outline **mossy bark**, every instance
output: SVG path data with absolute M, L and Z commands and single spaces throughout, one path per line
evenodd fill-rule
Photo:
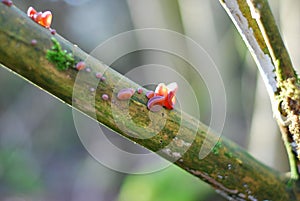
M 128 106 L 127 102 L 117 101 L 116 96 L 116 89 L 128 87 L 137 89 L 139 86 L 99 61 L 91 57 L 74 45 L 57 34 L 54 36 L 62 46 L 62 48 L 73 54 L 76 60 L 84 60 L 92 72 L 88 73 L 80 72 L 72 68 L 64 71 L 58 69 L 46 59 L 46 53 L 52 46 L 51 35 L 50 31 L 42 27 L 34 22 L 14 6 L 10 7 L 0 3 L 0 62 L 7 67 L 25 79 L 82 112 L 129 139 L 159 154 L 163 157 L 172 161 L 179 157 L 181 158 L 174 163 L 183 169 L 208 183 L 229 199 L 238 200 L 296 200 L 300 196 L 293 191 L 293 187 L 287 188 L 286 183 L 288 179 L 285 175 L 269 168 L 256 160 L 240 147 L 225 139 L 215 139 L 214 133 L 207 133 L 207 127 L 196 119 L 182 112 L 174 110 L 166 110 L 156 113 L 149 112 L 146 106 L 147 98 L 142 94 L 135 93 L 129 102 L 129 113 L 123 112 Z M 202 144 L 207 134 L 212 141 L 219 141 L 212 152 L 204 159 L 200 160 L 198 156 Z M 95 72 L 101 72 L 106 78 L 105 82 L 99 82 L 95 76 Z M 178 154 L 186 142 L 191 142 L 189 149 L 182 155 Z M 161 130 L 157 125 L 162 119 L 167 122 Z M 98 84 L 95 90 L 95 95 L 88 90 L 96 83 Z M 107 94 L 110 98 L 106 102 L 101 98 L 102 94 Z M 149 126 L 150 121 L 148 115 L 151 113 L 153 125 Z M 180 127 L 182 135 L 176 138 Z M 38 42 L 34 45 L 30 44 L 33 39 Z M 95 100 L 95 107 L 92 106 L 91 100 Z M 152 138 L 146 138 L 154 133 L 157 133 Z M 75 87 L 76 96 L 72 96 Z M 132 120 L 128 122 L 128 113 Z M 164 148 L 168 145 L 168 151 Z M 118 122 L 116 125 L 116 117 Z

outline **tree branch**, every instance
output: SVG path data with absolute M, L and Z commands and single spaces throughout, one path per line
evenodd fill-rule
M 257 64 L 269 93 L 273 110 L 275 116 L 281 131 L 283 140 L 288 153 L 291 169 L 291 176 L 292 180 L 298 180 L 299 174 L 297 163 L 299 164 L 300 152 L 300 122 L 299 118 L 300 104 L 300 89 L 297 76 L 293 67 L 288 53 L 284 45 L 267 0 L 220 0 L 221 3 L 235 24 Z M 294 148 L 297 153 L 292 152 Z
M 85 73 L 80 85 L 75 87 L 77 95 L 72 105 L 72 94 L 76 77 L 79 72 L 73 67 L 65 71 L 59 70 L 46 59 L 46 53 L 53 45 L 50 32 L 34 22 L 14 6 L 10 7 L 0 3 L 0 62 L 8 68 L 37 86 L 87 115 L 93 118 L 96 111 L 96 120 L 129 139 L 157 153 L 168 160 L 175 161 L 176 165 L 213 186 L 220 193 L 229 199 L 240 200 L 283 200 L 296 200 L 299 195 L 287 188 L 286 183 L 288 178 L 284 175 L 263 165 L 252 157 L 244 150 L 226 139 L 215 139 L 213 133 L 207 133 L 208 128 L 196 119 L 182 112 L 174 110 L 163 110 L 158 113 L 150 113 L 146 106 L 147 100 L 144 95 L 135 93 L 130 100 L 129 109 L 131 117 L 138 125 L 138 127 L 129 121 L 123 111 L 125 106 L 122 101 L 117 101 L 114 88 L 120 87 L 115 84 L 120 82 L 123 87 L 138 88 L 139 86 L 97 60 L 92 58 L 87 60 L 86 65 L 90 67 L 93 73 Z M 57 34 L 55 37 L 65 50 L 72 52 L 76 60 L 85 60 L 89 55 Z M 207 134 L 211 140 L 218 140 L 217 144 L 211 153 L 204 159 L 200 160 L 198 156 L 202 144 Z M 95 92 L 95 97 L 89 92 L 89 88 L 95 81 L 95 72 L 102 72 L 106 78 L 105 82 L 100 82 Z M 160 132 L 156 126 L 148 127 L 149 121 L 148 117 L 149 113 L 153 116 L 154 121 L 159 122 L 162 118 L 167 122 Z M 179 153 L 183 145 L 190 142 L 192 146 L 183 154 Z M 95 99 L 95 110 L 91 107 L 89 101 L 91 97 Z M 125 129 L 120 129 L 115 120 L 116 115 Z M 153 137 L 146 140 L 140 136 L 148 136 L 154 133 L 158 133 Z M 179 127 L 183 131 L 181 137 L 176 139 Z M 100 97 L 106 93 L 110 98 L 106 101 Z M 32 45 L 32 39 L 38 42 Z M 164 148 L 170 143 L 168 150 Z

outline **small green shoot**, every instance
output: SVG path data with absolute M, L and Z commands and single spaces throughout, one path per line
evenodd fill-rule
M 53 43 L 52 49 L 47 51 L 46 58 L 51 62 L 60 70 L 66 70 L 71 67 L 74 67 L 75 62 L 74 58 L 72 54 L 67 52 L 66 50 L 62 50 L 62 48 L 59 42 L 53 36 L 51 39 Z
M 219 153 L 219 149 L 221 148 L 222 144 L 219 140 L 212 150 L 212 152 L 216 155 L 220 154 Z

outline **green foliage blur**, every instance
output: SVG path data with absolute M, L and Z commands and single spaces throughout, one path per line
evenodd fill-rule
M 160 172 L 154 174 L 142 175 L 130 175 L 126 177 L 122 186 L 118 201 L 125 201 L 129 200 L 134 201 L 150 201 L 154 200 L 159 201 L 205 201 L 210 199 L 218 199 L 213 196 L 213 191 L 207 184 L 203 183 L 199 183 L 198 179 L 194 178 L 193 176 L 174 166 L 170 166 L 170 167 Z

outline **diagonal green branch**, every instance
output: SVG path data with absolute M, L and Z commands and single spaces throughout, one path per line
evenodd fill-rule
M 123 136 L 139 144 L 169 160 L 174 161 L 176 165 L 213 186 L 221 194 L 232 200 L 295 200 L 300 196 L 285 186 L 288 178 L 284 175 L 267 167 L 256 160 L 245 151 L 233 143 L 225 139 L 216 139 L 212 133 L 207 133 L 207 127 L 196 119 L 182 112 L 173 110 L 172 111 L 164 110 L 158 113 L 149 112 L 146 106 L 147 100 L 144 95 L 136 93 L 130 100 L 129 114 L 138 127 L 133 123 L 128 121 L 128 116 L 123 111 L 126 106 L 123 102 L 116 99 L 116 93 L 114 89 L 120 87 L 115 84 L 121 82 L 122 87 L 138 88 L 139 86 L 97 60 L 92 58 L 88 59 L 86 63 L 93 73 L 83 73 L 80 85 L 76 85 L 77 96 L 73 97 L 73 90 L 78 71 L 72 68 L 65 71 L 58 70 L 55 66 L 46 59 L 46 53 L 53 45 L 51 40 L 52 36 L 49 31 L 35 23 L 14 6 L 8 7 L 0 3 L 0 62 L 12 71 L 61 100 L 84 113 Z M 56 34 L 55 37 L 65 50 L 74 54 L 76 60 L 85 60 L 89 56 L 76 46 Z M 206 135 L 210 135 L 209 139 L 218 142 L 213 151 L 205 159 L 199 160 L 199 152 Z M 88 90 L 95 81 L 95 72 L 102 72 L 106 78 L 105 82 L 100 82 L 95 92 L 95 96 Z M 162 120 L 167 122 L 160 132 L 156 125 Z M 189 148 L 184 154 L 180 153 L 182 147 L 191 143 Z M 150 113 L 153 121 L 157 122 L 153 127 L 148 126 L 150 121 L 148 117 Z M 106 101 L 100 97 L 106 93 L 110 98 Z M 153 133 L 157 133 L 154 137 L 147 139 L 142 139 Z M 90 99 L 95 99 L 95 107 L 91 107 Z M 179 139 L 178 134 L 179 127 L 183 131 Z M 120 123 L 122 124 L 124 129 L 120 129 Z M 115 123 L 118 116 L 118 125 Z M 33 38 L 37 43 L 32 43 Z M 165 149 L 167 144 L 169 148 Z

